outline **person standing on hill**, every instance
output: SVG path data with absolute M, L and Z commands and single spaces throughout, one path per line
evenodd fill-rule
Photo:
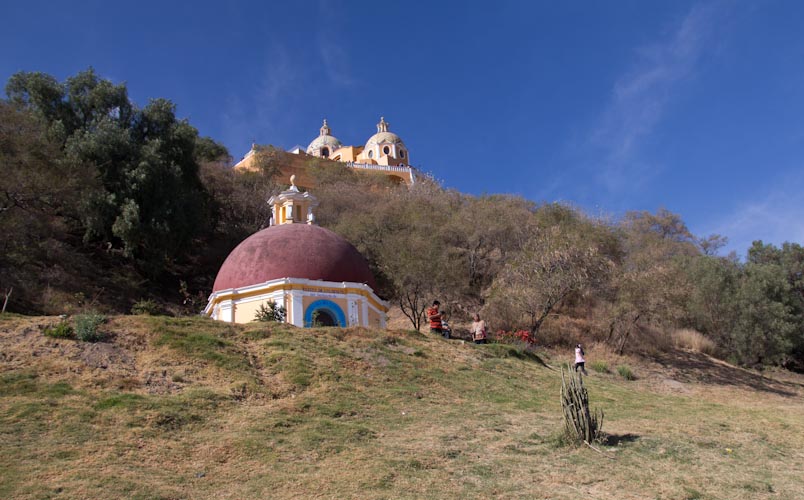
M 473 322 L 470 331 L 473 340 L 475 344 L 487 344 L 487 332 L 486 325 L 485 321 L 480 319 L 479 314 L 475 313 L 473 316 Z
M 584 356 L 585 354 L 582 348 L 582 344 L 577 344 L 575 348 L 575 360 L 574 367 L 577 374 L 579 367 L 584 375 L 588 375 L 585 369 L 585 360 Z
M 441 312 L 439 311 L 440 303 L 438 300 L 434 300 L 432 307 L 428 308 L 427 313 L 427 317 L 430 323 L 430 332 L 439 335 L 443 335 L 443 327 L 442 323 Z

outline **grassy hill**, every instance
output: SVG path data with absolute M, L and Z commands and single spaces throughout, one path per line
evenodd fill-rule
M 5 315 L 0 324 L 0 498 L 140 498 L 144 499 L 267 498 L 479 498 L 706 499 L 804 498 L 804 378 L 783 373 L 761 376 L 689 351 L 664 354 L 651 361 L 620 358 L 594 347 L 587 353 L 598 369 L 586 379 L 592 404 L 605 410 L 604 430 L 610 435 L 600 451 L 563 446 L 560 439 L 559 374 L 554 368 L 571 355 L 539 351 L 535 355 L 504 345 L 477 346 L 406 331 L 372 331 L 358 328 L 307 330 L 264 324 L 231 326 L 200 318 L 118 316 L 102 326 L 109 339 L 95 344 L 45 337 L 41 331 L 58 318 Z M 637 380 L 624 380 L 615 367 L 627 363 Z

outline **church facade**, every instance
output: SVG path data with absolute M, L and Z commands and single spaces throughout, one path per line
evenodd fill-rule
M 389 130 L 389 124 L 382 116 L 377 126 L 377 132 L 369 138 L 364 145 L 355 146 L 345 145 L 332 135 L 332 131 L 325 118 L 317 136 L 310 142 L 306 149 L 297 146 L 284 154 L 280 163 L 281 175 L 296 175 L 301 185 L 308 187 L 315 187 L 312 179 L 306 174 L 310 159 L 315 158 L 322 166 L 346 167 L 361 173 L 374 173 L 387 176 L 394 181 L 411 185 L 415 183 L 416 176 L 414 168 L 410 166 L 410 152 L 400 137 Z M 251 150 L 233 168 L 238 169 L 251 170 L 256 169 L 257 157 L 262 148 L 254 143 Z

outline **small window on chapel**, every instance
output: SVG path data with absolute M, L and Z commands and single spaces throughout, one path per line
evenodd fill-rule
M 389 154 L 390 150 L 391 149 L 387 146 L 386 145 L 383 149 L 384 154 Z
M 405 152 L 404 150 L 400 150 L 400 156 L 401 158 L 405 158 Z
M 329 151 L 327 147 L 321 149 L 321 156 L 325 158 L 327 158 L 329 155 Z
M 370 150 L 368 153 L 368 157 L 371 158 L 373 158 L 373 151 Z

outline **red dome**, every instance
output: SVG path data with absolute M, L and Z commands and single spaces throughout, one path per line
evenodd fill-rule
M 364 283 L 375 289 L 375 281 L 366 261 L 353 245 L 335 233 L 319 226 L 295 223 L 273 226 L 257 232 L 239 244 L 229 255 L 219 270 L 213 288 L 213 292 L 259 284 L 271 280 L 283 278 L 299 278 L 337 282 L 351 282 Z

